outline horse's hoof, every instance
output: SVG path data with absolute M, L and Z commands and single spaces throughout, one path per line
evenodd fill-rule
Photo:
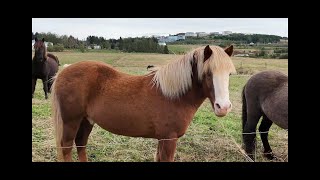
M 45 96 L 45 99 L 48 99 L 48 96 Z
M 271 152 L 267 153 L 264 153 L 264 157 L 265 157 L 269 160 L 275 160 L 276 158 L 276 156 Z

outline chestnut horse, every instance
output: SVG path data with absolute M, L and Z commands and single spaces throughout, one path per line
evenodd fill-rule
M 35 52 L 34 56 L 32 60 L 32 98 L 34 97 L 34 93 L 37 79 L 42 79 L 43 85 L 43 89 L 45 93 L 45 99 L 47 99 L 51 89 L 53 78 L 57 72 L 59 67 L 59 62 L 58 57 L 53 55 L 54 54 L 47 53 L 47 51 L 44 42 L 44 37 L 42 40 L 38 40 L 36 37 L 34 46 Z
M 188 53 L 181 58 L 174 60 L 170 63 L 146 75 L 136 76 L 123 73 L 102 62 L 86 61 L 75 63 L 65 68 L 57 75 L 53 85 L 52 94 L 52 100 L 58 157 L 58 161 L 73 161 L 71 152 L 74 141 L 76 145 L 79 161 L 87 161 L 86 148 L 88 137 L 95 123 L 104 129 L 115 134 L 134 137 L 154 138 L 159 140 L 155 161 L 174 161 L 177 139 L 184 135 L 197 110 L 207 97 L 209 98 L 215 114 L 220 117 L 224 116 L 230 111 L 232 106 L 229 100 L 229 75 L 236 71 L 230 57 L 233 52 L 233 46 L 223 49 L 217 46 L 205 47 L 200 47 Z
M 253 158 L 254 148 L 256 134 L 256 128 L 259 121 L 262 116 L 262 120 L 259 129 L 261 140 L 263 144 L 264 150 L 264 156 L 271 160 L 274 156 L 268 141 L 268 132 L 270 128 L 273 123 L 284 129 L 288 129 L 288 76 L 280 72 L 276 71 L 264 71 L 254 75 L 250 78 L 246 84 L 243 89 L 242 96 L 243 105 L 242 106 L 242 115 L 243 141 L 245 146 L 245 150 L 249 157 Z

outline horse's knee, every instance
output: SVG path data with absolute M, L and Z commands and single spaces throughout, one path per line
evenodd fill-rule
M 176 149 L 176 140 L 174 139 L 170 140 L 159 141 L 157 152 L 157 155 L 155 160 L 159 162 L 172 162 L 174 161 L 174 157 Z

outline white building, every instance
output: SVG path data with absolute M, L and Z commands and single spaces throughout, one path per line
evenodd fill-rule
M 216 36 L 220 35 L 220 33 L 218 32 L 211 32 L 208 34 Z
M 48 45 L 54 46 L 53 45 L 53 43 L 51 42 L 44 42 L 46 47 L 48 47 Z
M 210 35 L 208 33 L 204 32 L 198 32 L 196 33 L 198 37 L 204 37 Z
M 165 46 L 167 44 L 164 42 L 159 42 L 157 43 L 161 46 Z
M 101 46 L 94 44 L 90 45 L 86 48 L 89 49 L 101 49 Z
M 185 33 L 178 33 L 176 36 L 179 38 L 176 40 L 185 40 Z
M 185 35 L 185 37 L 197 37 L 197 34 L 193 32 L 186 32 Z
M 178 36 L 170 35 L 169 35 L 167 39 L 168 39 L 168 42 L 173 42 L 178 40 Z
M 223 35 L 227 35 L 232 34 L 232 31 L 223 31 L 222 33 Z
M 94 45 L 94 47 L 93 45 L 94 49 L 101 49 L 101 46 L 99 45 Z

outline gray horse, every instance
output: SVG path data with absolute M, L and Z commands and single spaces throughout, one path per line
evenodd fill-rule
M 256 134 L 255 134 L 257 125 L 262 115 L 262 121 L 259 127 L 260 136 L 263 144 L 264 150 L 264 156 L 270 160 L 275 157 L 272 152 L 271 148 L 268 141 L 268 132 L 270 128 L 273 123 L 284 129 L 288 129 L 288 76 L 280 72 L 274 71 L 266 71 L 255 74 L 251 77 L 246 84 L 243 89 L 242 94 L 242 118 L 243 138 L 244 146 L 245 150 L 249 157 L 253 158 L 254 147 Z

